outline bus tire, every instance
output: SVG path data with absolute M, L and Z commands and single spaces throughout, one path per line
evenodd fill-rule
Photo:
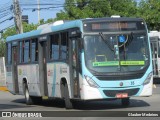
M 130 104 L 130 98 L 129 97 L 127 98 L 122 98 L 121 100 L 122 106 L 128 107 Z
M 66 109 L 72 109 L 73 108 L 73 104 L 69 97 L 69 92 L 68 88 L 67 83 L 65 83 L 64 88 L 64 93 L 65 91 L 64 95 L 65 105 Z
M 32 96 L 30 96 L 32 101 L 32 104 L 41 104 L 42 102 L 42 97 Z
M 26 83 L 23 84 L 24 90 L 25 100 L 27 105 L 32 105 L 33 103 L 31 96 L 30 97 L 28 87 Z
M 42 97 L 32 96 L 29 95 L 29 92 L 28 87 L 26 83 L 24 83 L 24 93 L 27 106 L 28 105 L 36 104 L 40 104 L 42 101 Z

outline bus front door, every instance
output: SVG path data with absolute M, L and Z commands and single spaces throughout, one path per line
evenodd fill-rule
M 71 75 L 70 73 L 72 87 L 73 87 L 72 89 L 74 98 L 79 98 L 80 96 L 79 81 L 79 71 L 80 73 L 79 66 L 79 54 L 80 56 L 79 51 L 78 45 L 79 47 L 78 43 L 79 44 L 78 40 L 76 38 L 72 38 L 71 40 L 71 44 L 69 45 L 71 45 L 70 50 L 71 48 L 70 53 L 71 53 L 70 56 L 70 63 L 71 61 L 70 68 L 71 68 L 70 71 Z
M 12 60 L 13 64 L 12 64 L 13 78 L 13 86 L 15 91 L 14 91 L 17 95 L 19 93 L 18 80 L 18 75 L 17 68 L 17 64 L 18 60 L 17 62 L 18 58 L 17 55 L 18 51 L 18 47 L 16 46 L 12 46 Z
M 47 42 L 45 41 L 40 41 L 39 46 L 39 75 L 40 85 L 40 89 L 42 96 L 48 96 L 48 92 L 47 77 L 47 71 L 46 60 L 47 56 L 46 58 L 47 54 Z

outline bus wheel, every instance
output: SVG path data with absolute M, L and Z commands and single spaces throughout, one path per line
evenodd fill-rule
M 30 96 L 31 100 L 32 100 L 32 104 L 41 104 L 42 102 L 42 97 L 32 96 Z
M 130 105 L 130 98 L 128 97 L 129 98 L 125 98 L 121 99 L 122 106 L 125 106 L 126 107 Z
M 64 90 L 65 94 L 64 92 L 65 105 L 66 109 L 72 109 L 73 108 L 73 104 L 69 97 L 69 93 L 67 84 L 66 82 L 64 86 Z
M 31 96 L 30 97 L 28 87 L 26 83 L 25 82 L 23 86 L 24 88 L 24 93 L 27 106 L 28 105 L 34 104 L 33 103 Z

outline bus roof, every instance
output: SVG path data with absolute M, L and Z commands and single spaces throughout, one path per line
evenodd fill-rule
M 78 27 L 82 30 L 81 25 L 82 27 L 82 22 L 92 22 L 96 20 L 97 22 L 100 21 L 143 21 L 143 19 L 139 18 L 131 18 L 121 17 L 123 18 L 119 17 L 121 18 L 90 18 L 77 20 L 69 21 L 63 24 L 55 26 L 51 26 L 45 27 L 41 29 L 35 30 L 28 32 L 20 34 L 14 35 L 15 36 L 10 36 L 6 38 L 6 42 L 8 42 L 16 40 L 24 39 L 38 36 L 39 35 L 43 35 L 47 33 L 50 33 L 58 31 L 67 29 L 71 28 Z
M 28 32 L 24 33 L 11 36 L 10 36 L 6 38 L 6 42 L 8 42 L 16 40 L 24 39 L 32 37 L 35 37 L 39 35 L 43 35 L 47 33 L 50 33 L 58 31 L 67 29 L 76 27 L 80 27 L 82 23 L 82 20 L 76 20 L 67 22 L 64 24 L 63 24 L 55 26 L 49 26 L 42 29 L 36 30 L 35 30 Z
M 134 18 L 122 17 L 118 18 L 116 17 L 114 18 L 110 17 L 106 18 L 107 17 L 103 18 L 97 18 L 91 19 L 93 18 L 89 19 L 83 19 L 83 22 L 90 22 L 88 21 L 93 22 L 95 22 L 96 19 L 97 23 L 99 21 L 143 21 L 143 19 L 141 18 Z

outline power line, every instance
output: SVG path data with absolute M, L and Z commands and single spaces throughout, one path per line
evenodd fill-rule
M 16 26 L 12 23 L 12 24 L 5 28 L 0 30 L 1 33 L 5 32 L 3 31 L 9 28 Z
M 4 9 L 0 10 L 0 12 L 3 12 L 8 11 L 12 9 L 12 6 L 9 6 Z
M 12 20 L 13 18 L 13 16 L 10 17 L 2 21 L 0 21 L 0 24 L 8 20 Z
M 7 10 L 5 9 L 11 8 L 9 7 L 13 4 L 11 2 L 7 2 L 9 3 L 6 3 L 0 6 L 0 11 Z
M 56 3 L 58 4 L 50 3 L 40 3 L 40 5 L 63 5 L 65 4 L 60 4 Z M 39 5 L 35 3 L 31 3 L 29 4 L 21 4 L 19 5 L 26 6 L 35 6 Z M 75 4 L 77 3 L 72 3 Z
M 13 14 L 11 13 L 8 13 L 0 15 L 0 19 L 1 19 L 8 16 L 9 15 Z
M 45 9 L 58 8 L 65 7 L 63 6 L 59 6 L 55 7 L 49 7 L 39 8 L 40 10 Z M 32 8 L 34 7 L 30 8 L 22 8 L 22 10 L 38 10 L 38 8 L 34 8 L 36 7 Z

